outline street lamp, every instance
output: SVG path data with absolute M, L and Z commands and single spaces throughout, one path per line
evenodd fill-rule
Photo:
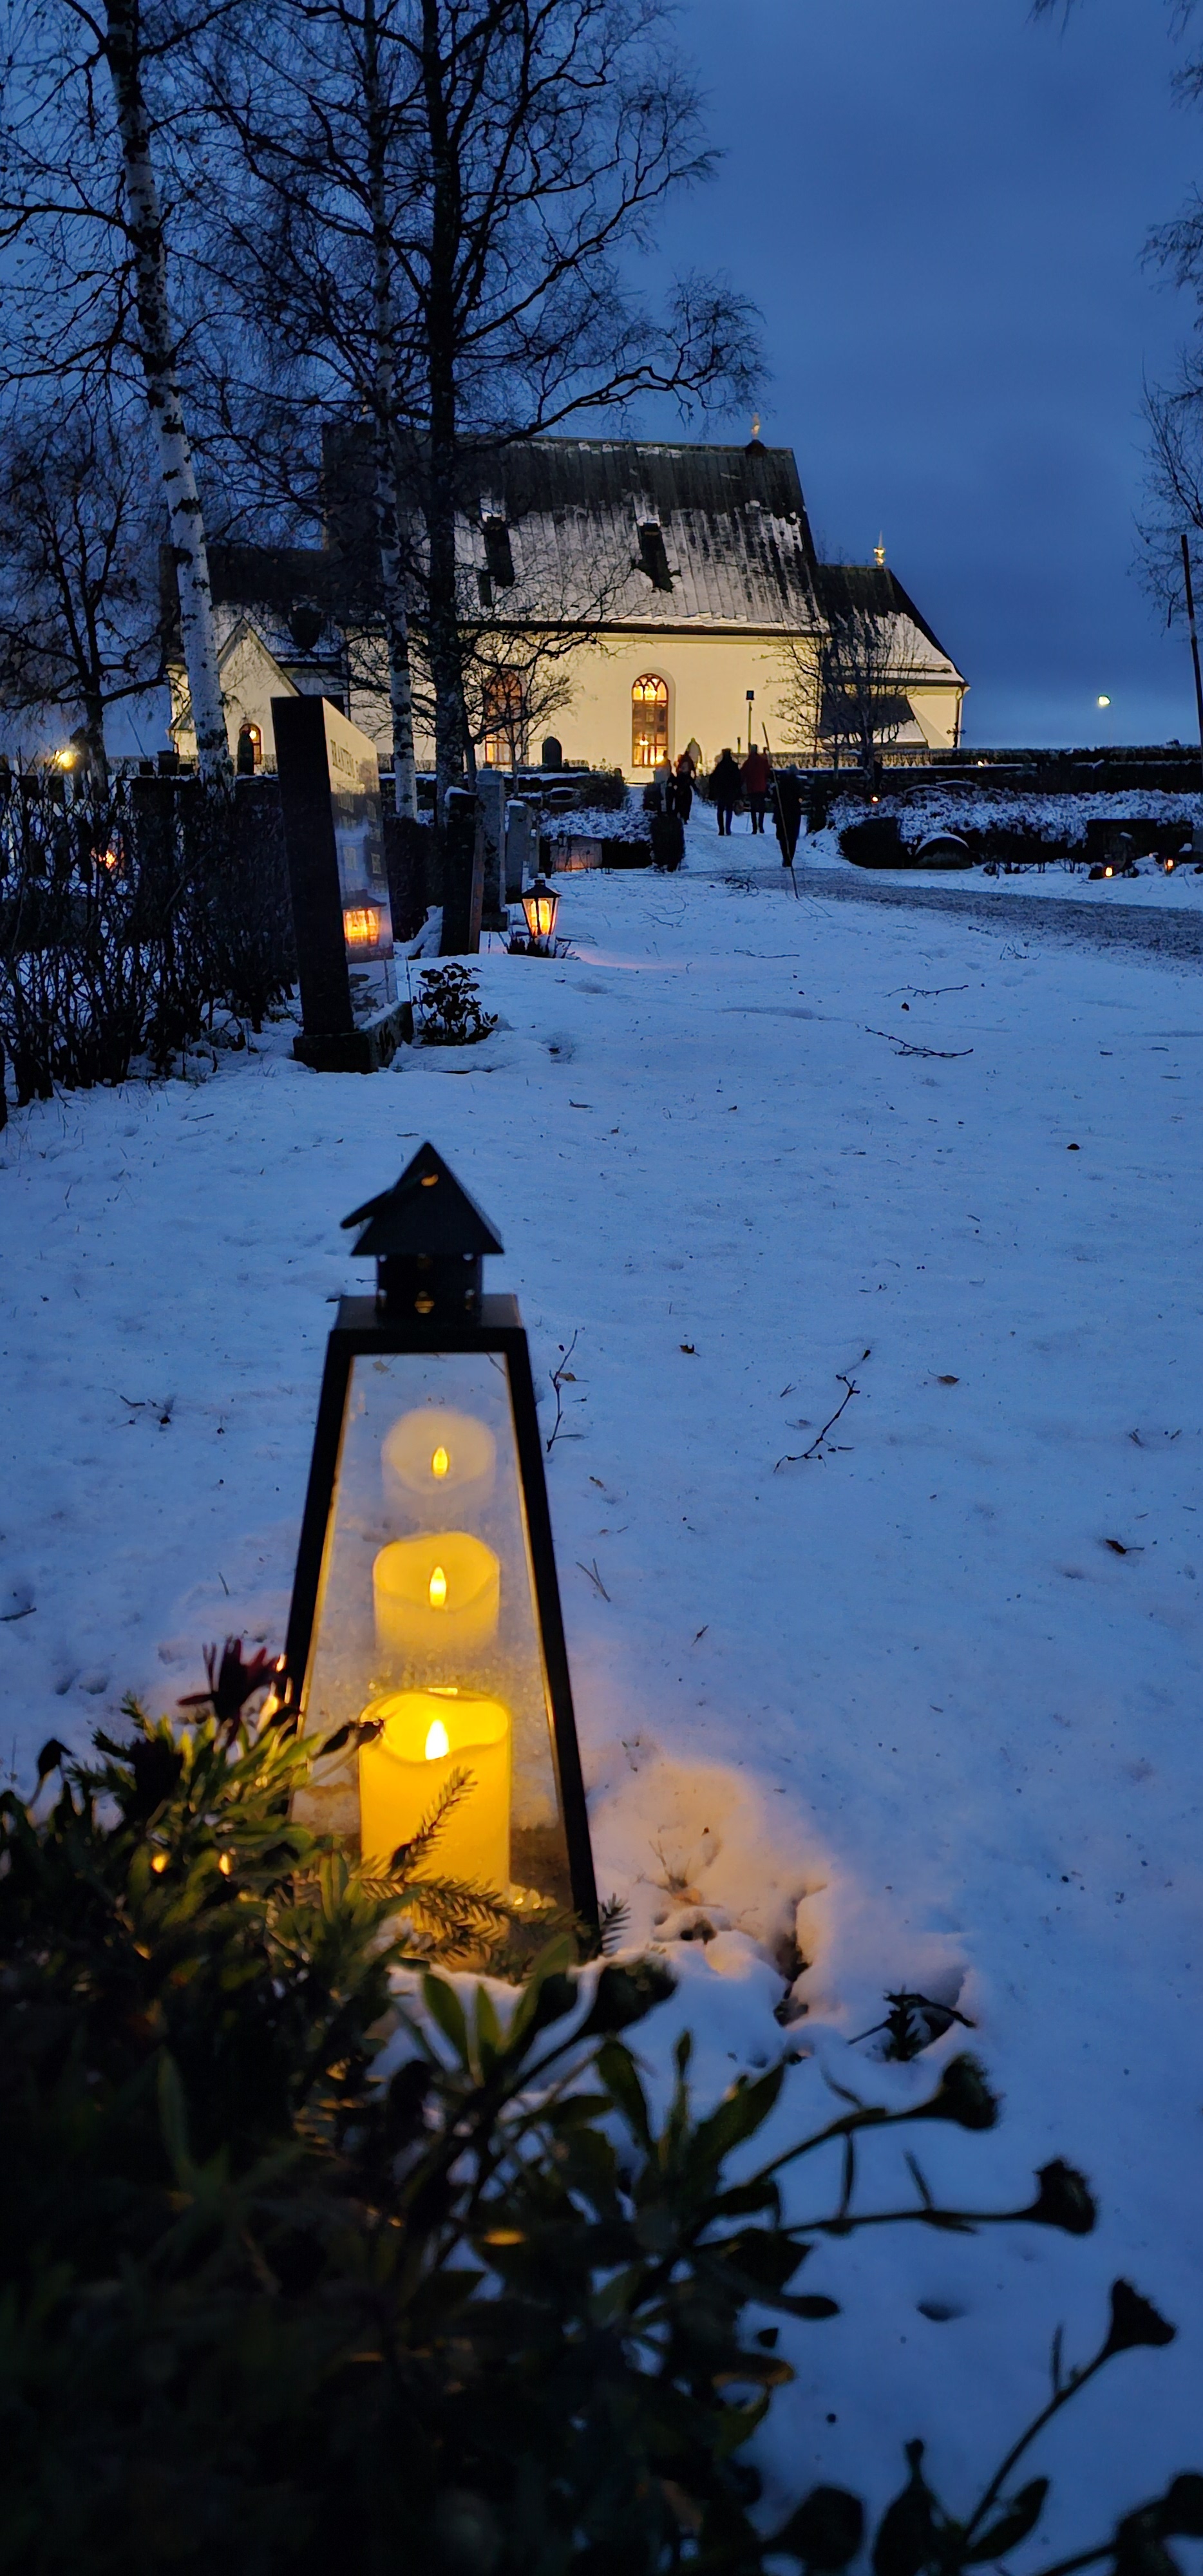
M 329 1340 L 279 1693 L 308 1736 L 346 1739 L 318 1763 L 299 1803 L 307 1821 L 343 1834 L 382 1870 L 414 1835 L 456 1773 L 468 1781 L 441 1827 L 428 1868 L 491 1893 L 524 1921 L 564 1908 L 595 1935 L 597 1901 L 527 1340 L 513 1296 L 481 1294 L 481 1259 L 503 1249 L 494 1231 L 431 1144 L 422 1145 L 395 1185 L 342 1221 L 362 1228 L 353 1252 L 377 1261 L 376 1295 L 343 1298 Z

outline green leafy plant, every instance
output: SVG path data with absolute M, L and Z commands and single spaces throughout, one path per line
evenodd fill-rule
M 782 2098 L 785 2061 L 698 2110 L 682 2036 L 664 2110 L 652 2102 L 630 2036 L 672 1989 L 657 1957 L 576 1966 L 570 1939 L 550 1943 L 517 1990 L 402 1967 L 413 1951 L 404 1917 L 414 1845 L 381 1883 L 290 1812 L 316 1757 L 283 1712 L 247 1717 L 259 1676 L 229 1640 L 194 1723 L 152 1722 L 131 1705 L 127 1739 L 99 1738 L 94 1762 L 44 1748 L 36 1798 L 0 1797 L 0 2259 L 0 2568 L 28 2576 L 147 2576 L 223 2566 L 237 2576 L 326 2576 L 331 2564 L 436 2576 L 761 2576 L 767 2558 L 834 2572 L 852 2561 L 865 2531 L 857 2497 L 820 2486 L 771 2528 L 745 2447 L 791 2369 L 776 2347 L 780 2318 L 822 2325 L 836 2302 L 797 2283 L 819 2243 L 888 2222 L 944 2229 L 1019 2222 L 1087 2234 L 1095 2211 L 1083 2177 L 1056 2161 L 1017 2208 L 977 2213 L 939 2206 L 914 2162 L 915 2199 L 898 2210 L 861 2207 L 857 2158 L 873 2133 L 934 2122 L 988 2130 L 998 2110 L 978 2061 L 954 2056 L 922 2102 L 900 2113 L 839 2096 L 834 2117 L 756 2166 L 753 2143 Z M 946 2576 L 1002 2556 L 1036 2526 L 1046 2482 L 1011 2483 L 1035 2436 L 1115 2357 L 1173 2331 L 1136 2292 L 1117 2283 L 1107 2338 L 1082 2370 L 1063 2376 L 965 2520 L 947 2515 L 923 2477 L 921 2445 L 875 2539 L 875 2576 Z M 1067 2565 L 1111 2561 L 1118 2576 L 1167 2576 L 1166 2539 L 1203 2528 L 1203 2480 L 1187 2475 Z M 780 2178 L 836 2144 L 844 2165 L 836 2205 L 787 2221 Z
M 968 2029 L 976 2027 L 966 2015 L 917 1991 L 887 1991 L 884 1998 L 890 2009 L 882 2021 L 856 2036 L 853 2045 L 885 2033 L 885 2044 L 880 2054 L 887 2059 L 908 2063 L 955 2025 Z
M 419 1010 L 421 1042 L 427 1045 L 460 1045 L 474 1043 L 486 1038 L 497 1025 L 497 1017 L 483 1012 L 476 974 L 458 963 L 423 970 L 420 980 Z

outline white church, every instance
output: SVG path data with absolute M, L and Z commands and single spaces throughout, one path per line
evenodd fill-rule
M 745 751 L 750 738 L 808 766 L 832 761 L 832 725 L 817 677 L 827 606 L 850 589 L 888 635 L 896 678 L 882 699 L 882 757 L 907 759 L 959 745 L 966 680 L 883 558 L 861 568 L 818 564 L 793 451 L 753 439 L 744 446 L 648 443 L 602 438 L 541 438 L 491 452 L 460 507 L 458 553 L 466 631 L 476 640 L 480 675 L 472 712 L 478 759 L 507 767 L 541 758 L 541 737 L 555 736 L 567 763 L 619 769 L 635 784 L 693 744 L 708 769 L 724 747 Z M 324 693 L 376 740 L 384 763 L 392 764 L 387 695 L 370 601 L 372 475 L 367 431 L 351 427 L 326 439 L 324 545 L 312 548 L 213 546 L 211 564 L 231 753 L 274 767 L 271 699 L 293 693 Z M 171 667 L 174 739 L 185 758 L 194 749 L 185 679 L 178 652 Z M 418 767 L 433 767 L 419 656 L 415 668 Z

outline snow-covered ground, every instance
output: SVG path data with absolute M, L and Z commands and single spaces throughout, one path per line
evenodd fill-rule
M 782 874 L 739 890 L 705 871 L 754 857 L 746 832 L 717 854 L 702 824 L 681 877 L 578 875 L 562 883 L 569 960 L 480 959 L 497 1033 L 473 1050 L 407 1051 L 378 1078 L 312 1076 L 289 1060 L 285 1028 L 201 1081 L 69 1097 L 13 1115 L 0 1143 L 5 1451 L 0 1522 L 4 1759 L 21 1773 L 51 1731 L 82 1745 L 130 1687 L 163 1706 L 197 1685 L 207 1638 L 281 1639 L 330 1299 L 359 1280 L 338 1224 L 431 1137 L 493 1219 L 507 1247 L 493 1282 L 519 1291 L 541 1382 L 576 1333 L 566 1420 L 547 1465 L 601 1887 L 628 1897 L 633 1938 L 668 1935 L 682 1984 L 644 2048 L 659 2067 L 682 2021 L 695 2029 L 702 2090 L 795 2049 L 771 2143 L 827 2115 L 827 2075 L 885 2101 L 911 2100 L 965 2034 L 954 2032 L 910 2068 L 880 2065 L 857 2039 L 900 1985 L 958 2004 L 1006 2106 L 997 2132 L 909 2131 L 933 2189 L 977 2209 L 1021 2205 L 1035 2166 L 1061 2153 L 1092 2177 L 1104 2214 L 1085 2243 L 1026 2226 L 968 2236 L 878 2230 L 818 2250 L 803 2284 L 844 2302 L 837 2321 L 783 2330 L 799 2374 L 759 2444 L 778 2499 L 824 2477 L 886 2500 L 915 2433 L 951 2506 L 964 2506 L 1043 2395 L 1054 2327 L 1080 2360 L 1102 2333 L 1110 2277 L 1128 2274 L 1179 2323 L 1176 2346 L 1119 2360 L 1031 2459 L 1057 2478 L 1037 2557 L 1103 2537 L 1109 2515 L 1203 2458 L 1200 1708 L 1203 988 L 1190 971 L 1006 936 L 952 917 L 795 898 Z M 864 2153 L 864 2199 L 888 2208 L 913 2193 L 901 2155 L 886 2138 Z M 781 2026 L 783 1940 L 797 1923 L 804 2016 Z M 830 2166 L 794 2186 L 796 2215 L 831 2207 L 839 2180 Z M 852 1380 L 856 1389 L 818 1456 L 803 1459 Z M 696 1900 L 717 1937 L 676 1941 Z

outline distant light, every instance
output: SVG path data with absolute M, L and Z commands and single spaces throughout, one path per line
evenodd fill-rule
M 1105 708 L 1111 706 L 1111 698 L 1105 694 L 1100 694 L 1096 702 L 1099 708 Z

